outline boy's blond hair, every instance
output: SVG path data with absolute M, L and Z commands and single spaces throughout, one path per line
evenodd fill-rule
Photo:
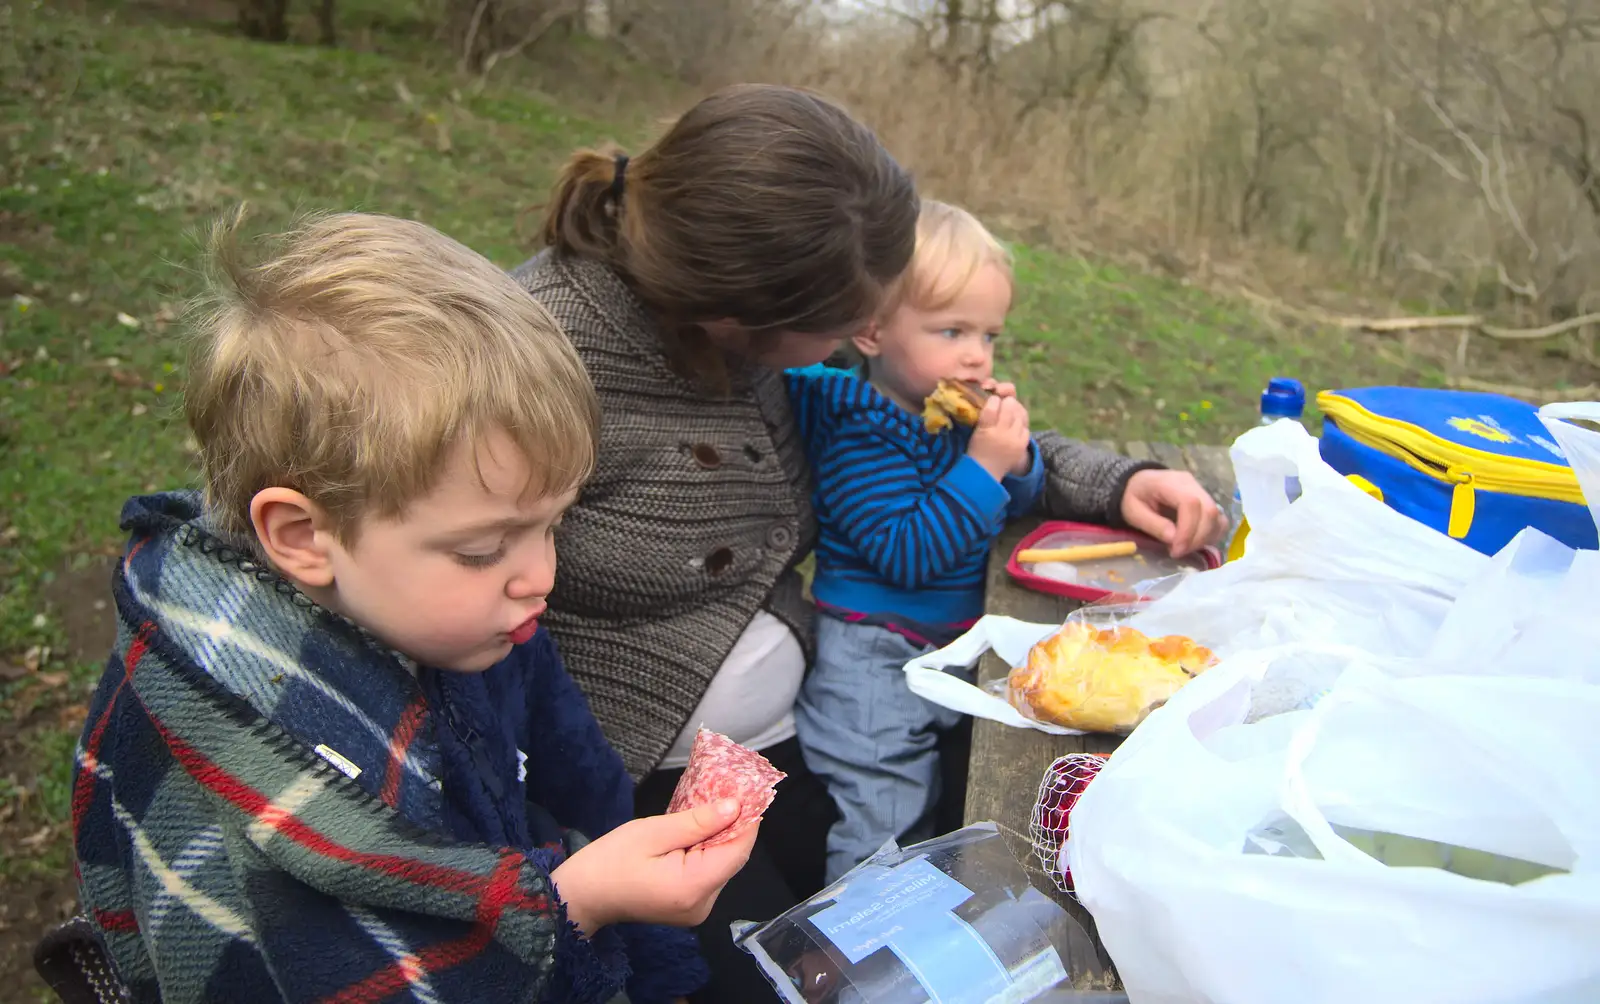
M 273 240 L 274 252 L 254 266 L 241 262 L 237 240 L 242 211 L 214 226 L 209 244 L 210 291 L 200 305 L 186 391 L 186 416 L 199 444 L 208 509 L 226 532 L 251 538 L 250 500 L 265 487 L 287 487 L 301 492 L 327 512 L 340 539 L 352 544 L 363 516 L 400 517 L 407 505 L 431 491 L 454 448 L 500 429 L 512 438 L 531 468 L 530 494 L 560 494 L 579 486 L 594 469 L 599 405 L 583 364 L 553 318 L 507 275 L 481 256 L 424 224 L 380 215 L 349 213 L 312 216 Z
M 919 213 L 916 245 L 912 261 L 893 289 L 885 308 L 885 317 L 904 303 L 922 310 L 941 310 L 955 300 L 986 264 L 1001 268 L 1009 281 L 1013 279 L 1012 260 L 1009 252 L 976 217 L 961 208 L 931 199 L 923 199 Z

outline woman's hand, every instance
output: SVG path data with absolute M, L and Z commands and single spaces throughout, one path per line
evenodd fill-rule
M 579 850 L 554 870 L 551 877 L 573 923 L 587 936 L 610 924 L 627 921 L 694 927 L 705 919 L 725 883 L 743 867 L 753 847 L 759 827 L 754 825 L 730 843 L 702 849 L 694 846 L 729 827 L 738 817 L 738 802 L 729 799 L 676 813 L 642 818 L 625 823 Z
M 1172 557 L 1181 557 L 1219 540 L 1226 525 L 1224 514 L 1194 476 L 1186 472 L 1167 470 L 1143 470 L 1134 474 L 1127 483 L 1120 508 L 1124 521 L 1131 527 L 1146 533 L 1168 545 Z

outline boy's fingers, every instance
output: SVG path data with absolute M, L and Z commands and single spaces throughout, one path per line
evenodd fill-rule
M 704 849 L 696 856 L 702 860 L 696 866 L 716 877 L 718 888 L 744 867 L 753 849 L 759 830 L 759 824 L 743 831 L 730 842 Z
M 683 811 L 664 815 L 648 817 L 638 821 L 647 824 L 648 851 L 658 856 L 676 850 L 685 850 L 726 829 L 737 820 L 739 809 L 737 800 L 724 799 L 716 802 L 699 805 Z

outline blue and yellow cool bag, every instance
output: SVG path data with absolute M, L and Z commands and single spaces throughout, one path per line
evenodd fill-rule
M 1532 405 L 1500 395 L 1414 388 L 1379 387 L 1318 394 L 1318 404 L 1327 419 L 1319 448 L 1323 459 L 1341 474 L 1358 476 L 1374 484 L 1390 507 L 1490 555 L 1496 553 L 1523 528 L 1532 526 L 1575 548 L 1597 548 L 1597 530 L 1573 472 Z

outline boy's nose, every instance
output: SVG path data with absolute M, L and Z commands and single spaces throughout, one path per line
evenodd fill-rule
M 506 593 L 509 598 L 522 600 L 547 596 L 553 590 L 554 570 L 552 566 L 545 565 L 526 569 L 512 576 L 507 582 Z

